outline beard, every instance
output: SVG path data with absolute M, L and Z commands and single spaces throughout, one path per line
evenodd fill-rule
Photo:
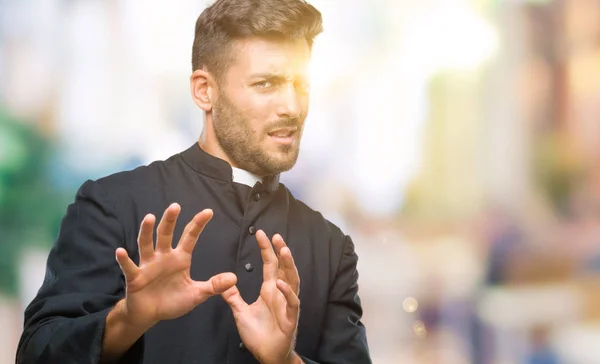
M 274 175 L 291 169 L 296 163 L 299 153 L 299 147 L 303 124 L 299 118 L 284 118 L 264 126 L 254 134 L 252 131 L 252 127 L 249 119 L 233 105 L 229 99 L 221 92 L 218 101 L 214 104 L 213 117 L 214 129 L 218 142 L 233 164 L 240 168 L 262 177 Z M 268 138 L 267 131 L 284 127 L 298 127 L 297 133 L 298 137 L 297 142 L 290 145 L 277 145 L 275 150 L 268 150 L 265 146 L 261 146 L 261 142 Z

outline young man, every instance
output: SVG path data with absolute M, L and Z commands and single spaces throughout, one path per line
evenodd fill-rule
M 357 286 L 356 256 L 352 240 L 321 215 L 297 200 L 278 181 L 279 174 L 295 165 L 308 105 L 307 70 L 313 39 L 322 29 L 320 12 L 302 0 L 218 0 L 198 17 L 192 58 L 193 70 L 190 83 L 193 100 L 206 114 L 204 128 L 197 144 L 166 160 L 83 184 L 62 223 L 61 230 L 48 259 L 47 272 L 43 286 L 26 311 L 25 327 L 18 349 L 17 363 L 255 363 L 370 363 Z M 155 216 L 162 215 L 154 235 Z M 190 222 L 184 227 L 176 221 Z

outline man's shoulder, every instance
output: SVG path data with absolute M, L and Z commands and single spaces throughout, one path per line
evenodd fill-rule
M 157 190 L 166 184 L 167 179 L 172 179 L 176 178 L 179 161 L 178 153 L 164 160 L 156 160 L 129 170 L 120 171 L 94 179 L 90 179 L 83 183 L 79 189 L 78 195 L 86 195 L 99 197 L 108 201 L 114 206 L 119 206 L 131 200 L 147 195 L 149 191 Z
M 161 178 L 167 178 L 169 171 L 175 169 L 180 155 L 176 154 L 164 160 L 157 160 L 141 165 L 129 170 L 120 171 L 101 177 L 93 181 L 107 191 L 114 191 L 130 189 L 138 189 L 149 184 L 153 184 L 159 182 Z
M 292 193 L 286 187 L 286 191 L 289 196 L 289 199 L 291 203 L 292 210 L 291 212 L 299 215 L 306 224 L 308 226 L 314 231 L 320 234 L 326 233 L 331 238 L 336 240 L 345 238 L 345 234 L 339 226 L 324 216 L 322 212 L 311 207 L 303 201 L 294 197 Z

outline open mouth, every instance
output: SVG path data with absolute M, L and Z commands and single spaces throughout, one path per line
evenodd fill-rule
M 287 138 L 292 136 L 297 132 L 298 128 L 296 127 L 289 127 L 287 128 L 280 128 L 272 131 L 267 134 L 270 136 L 280 138 Z
M 268 132 L 268 135 L 276 141 L 280 143 L 287 144 L 291 144 L 295 141 L 297 132 L 298 132 L 298 127 L 287 127 L 285 128 L 281 128 Z

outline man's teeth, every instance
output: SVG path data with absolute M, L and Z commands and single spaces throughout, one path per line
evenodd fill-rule
M 279 137 L 287 137 L 291 136 L 292 132 L 290 131 L 280 131 L 272 134 L 272 136 Z

